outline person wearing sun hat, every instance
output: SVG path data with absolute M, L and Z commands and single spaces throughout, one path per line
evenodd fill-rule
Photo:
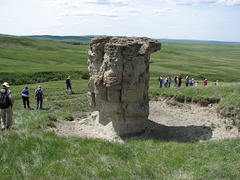
M 3 132 L 6 129 L 4 128 L 10 129 L 12 125 L 12 118 L 13 112 L 12 108 L 13 106 L 14 100 L 12 96 L 11 91 L 9 89 L 10 87 L 8 83 L 6 82 L 5 81 L 2 85 L 3 89 L 0 90 L 0 94 L 1 98 L 0 102 L 1 108 L 1 117 L 2 115 L 1 126 Z

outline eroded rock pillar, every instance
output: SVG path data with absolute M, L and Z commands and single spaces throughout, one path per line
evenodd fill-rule
M 88 68 L 90 75 L 90 79 L 88 84 L 89 90 L 89 101 L 92 107 L 99 111 L 99 122 L 103 124 L 107 124 L 111 122 L 115 131 L 121 136 L 127 136 L 143 132 L 147 127 L 147 123 L 149 112 L 148 83 L 149 85 L 149 68 L 150 54 L 160 49 L 162 45 L 156 40 L 147 38 L 129 37 L 114 37 L 104 36 L 91 39 L 90 50 L 87 51 L 88 59 Z

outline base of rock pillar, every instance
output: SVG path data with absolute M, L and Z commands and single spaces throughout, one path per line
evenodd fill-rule
M 128 121 L 110 120 L 112 121 L 106 120 L 103 122 L 112 122 L 112 125 L 114 130 L 119 136 L 123 138 L 124 137 L 128 137 L 136 135 L 140 135 L 140 134 L 144 133 L 147 128 L 147 116 L 146 119 L 138 118 L 132 118 L 130 121 L 128 118 Z M 103 124 L 102 123 L 102 119 L 101 121 L 99 117 L 99 123 Z

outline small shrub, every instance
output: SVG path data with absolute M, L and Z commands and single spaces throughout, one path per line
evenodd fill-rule
M 56 128 L 56 126 L 54 122 L 49 122 L 45 125 L 52 128 Z
M 48 115 L 48 119 L 51 121 L 57 122 L 55 121 L 57 121 L 57 117 L 54 115 Z
M 166 104 L 170 106 L 176 106 L 180 107 L 184 105 L 180 103 L 175 100 L 169 99 L 171 100 L 166 101 Z
M 65 116 L 64 119 L 64 120 L 69 121 L 73 121 L 74 119 L 75 118 L 71 115 L 69 114 Z
M 174 99 L 179 102 L 182 103 L 184 103 L 185 99 L 186 98 L 182 95 L 178 95 L 178 94 L 174 96 Z
M 81 76 L 82 79 L 89 79 L 90 77 L 89 73 L 87 72 L 83 72 Z
M 186 104 L 187 103 L 191 103 L 192 102 L 192 98 L 190 97 L 185 97 Z

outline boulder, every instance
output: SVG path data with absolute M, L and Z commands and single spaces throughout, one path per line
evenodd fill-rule
M 106 124 L 112 122 L 113 127 L 119 136 L 128 136 L 141 133 L 147 128 L 147 123 L 149 112 L 148 83 L 149 85 L 149 69 L 150 55 L 161 48 L 161 44 L 156 40 L 143 37 L 117 37 L 104 36 L 93 38 L 90 43 L 90 48 L 87 52 L 88 58 L 88 68 L 90 75 L 90 79 L 88 84 L 89 90 L 88 98 L 90 105 L 99 111 L 99 118 L 97 118 L 101 124 Z

